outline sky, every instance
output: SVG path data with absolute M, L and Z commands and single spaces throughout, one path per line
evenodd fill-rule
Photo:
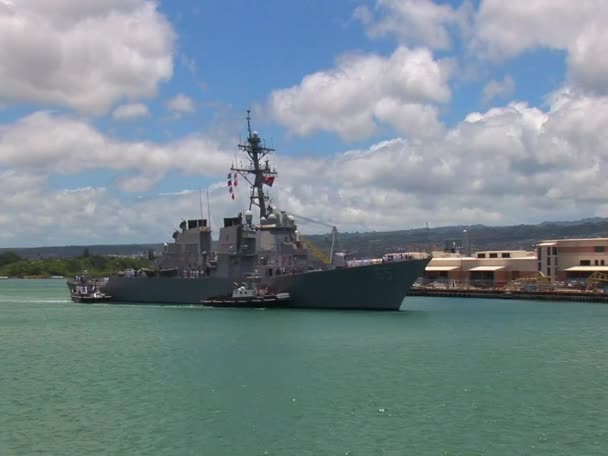
M 608 216 L 608 28 L 608 3 L 604 0 L 348 0 L 266 1 L 224 0 L 0 0 L 0 247 L 166 242 L 182 219 L 207 217 L 209 207 L 214 231 L 224 218 L 248 209 L 248 190 L 242 179 L 234 201 L 230 199 L 225 179 L 231 165 L 241 163 L 236 144 L 247 135 L 245 112 L 251 110 L 253 128 L 275 152 L 271 159 L 279 174 L 270 191 L 273 207 L 338 227 L 340 232 L 382 231 L 451 225 L 505 225 Z M 300 232 L 325 233 L 328 227 L 300 220 Z

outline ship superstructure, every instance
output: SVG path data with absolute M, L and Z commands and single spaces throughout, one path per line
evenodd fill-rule
M 177 231 L 173 233 L 174 243 L 166 244 L 162 255 L 157 262 L 158 269 L 173 270 L 182 274 L 184 269 L 200 276 L 228 278 L 238 280 L 254 271 L 266 277 L 302 272 L 312 269 L 307 246 L 301 241 L 294 216 L 286 212 L 272 207 L 264 186 L 271 185 L 278 174 L 276 169 L 271 169 L 268 156 L 274 150 L 263 145 L 257 132 L 251 130 L 249 111 L 247 118 L 248 134 L 247 143 L 237 145 L 246 155 L 249 166 L 230 167 L 232 177 L 238 173 L 250 186 L 250 204 L 244 214 L 240 213 L 235 217 L 225 218 L 219 234 L 219 246 L 213 253 L 211 249 L 211 231 L 207 220 L 201 219 L 184 221 L 180 224 L 181 232 Z M 259 223 L 254 223 L 253 208 L 259 210 Z

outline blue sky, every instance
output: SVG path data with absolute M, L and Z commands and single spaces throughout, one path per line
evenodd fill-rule
M 0 247 L 80 243 L 163 242 L 182 218 L 198 216 L 200 191 L 209 188 L 211 209 L 218 219 L 247 208 L 247 189 L 241 188 L 235 203 L 228 199 L 224 180 L 235 154 L 235 144 L 245 133 L 244 110 L 253 109 L 254 126 L 277 151 L 274 159 L 280 175 L 271 193 L 274 202 L 288 211 L 337 225 L 342 231 L 386 230 L 458 224 L 515 224 L 608 215 L 608 206 L 599 196 L 605 187 L 608 68 L 603 20 L 608 18 L 608 5 L 598 0 L 523 0 L 437 1 L 427 0 L 309 1 L 305 2 L 228 0 L 223 2 L 124 0 L 0 0 L 0 55 L 5 66 L 0 73 L 0 189 L 6 197 L 0 205 Z M 304 232 L 320 232 L 325 227 L 302 226 Z

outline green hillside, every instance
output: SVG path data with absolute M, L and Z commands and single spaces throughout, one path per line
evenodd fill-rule
M 461 243 L 464 237 L 463 232 L 466 228 L 472 250 L 509 249 L 520 249 L 531 250 L 540 240 L 579 237 L 608 237 L 608 219 L 596 218 L 565 222 L 549 222 L 533 225 L 498 226 L 494 227 L 481 225 L 440 227 L 427 229 L 423 228 L 406 230 L 381 232 L 339 233 L 338 240 L 338 248 L 346 251 L 354 257 L 377 257 L 391 251 L 415 251 L 442 250 L 447 242 L 456 241 Z M 61 262 L 52 263 L 52 259 L 60 260 L 77 259 L 83 255 L 83 251 L 87 248 L 91 258 L 109 257 L 99 270 L 110 271 L 109 264 L 122 264 L 129 259 L 115 257 L 128 257 L 135 261 L 149 256 L 150 252 L 158 254 L 163 244 L 157 243 L 144 244 L 72 246 L 25 248 L 0 248 L 0 253 L 12 252 L 30 263 L 31 270 L 36 270 L 36 265 L 45 264 L 45 272 L 58 265 L 70 264 L 69 273 L 74 272 L 75 263 Z M 306 225 L 300 228 L 308 240 L 327 252 L 331 246 L 331 238 L 329 234 L 319 235 L 306 235 Z M 6 275 L 0 268 L 0 275 Z M 50 275 L 66 275 L 60 273 Z
M 72 258 L 50 258 L 34 259 L 22 258 L 14 252 L 2 252 L 0 256 L 0 276 L 16 277 L 20 278 L 27 277 L 47 278 L 53 276 L 72 277 L 81 273 L 86 270 L 88 275 L 97 277 L 109 275 L 117 271 L 132 268 L 138 269 L 148 266 L 151 261 L 146 257 L 113 257 L 87 254 Z

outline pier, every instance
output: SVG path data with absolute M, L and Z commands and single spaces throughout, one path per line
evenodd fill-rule
M 558 290 L 548 291 L 503 290 L 501 289 L 464 289 L 454 288 L 446 289 L 436 288 L 412 287 L 406 296 L 450 297 L 455 298 L 474 298 L 497 299 L 533 300 L 552 301 L 592 302 L 599 303 L 608 303 L 608 294 L 594 292 L 574 291 L 562 291 Z

